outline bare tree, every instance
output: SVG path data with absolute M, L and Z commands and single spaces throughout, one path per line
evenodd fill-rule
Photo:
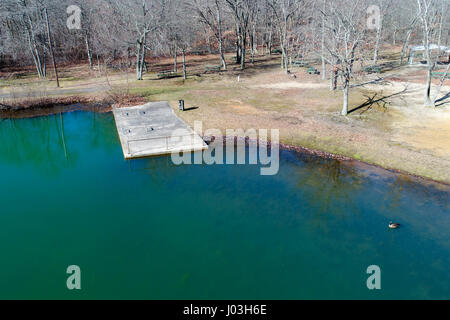
M 250 20 L 253 15 L 255 15 L 256 11 L 258 7 L 258 1 L 252 0 L 225 0 L 231 10 L 234 17 L 236 26 L 237 42 L 237 60 L 241 65 L 241 70 L 245 70 L 246 59 L 245 61 L 246 55 L 247 39 Z
M 43 2 L 39 1 L 18 0 L 9 3 L 5 3 L 6 9 L 9 9 L 9 11 L 12 16 L 5 17 L 12 36 L 13 37 L 25 38 L 28 44 L 31 56 L 35 65 L 39 78 L 46 78 L 46 53 L 47 55 L 44 10 Z
M 378 59 L 380 47 L 381 42 L 383 34 L 385 21 L 385 17 L 387 14 L 390 8 L 392 1 L 393 0 L 378 0 L 378 7 L 380 11 L 380 15 L 378 25 L 377 24 L 376 36 L 374 52 L 373 64 L 376 65 L 378 64 Z
M 252 63 L 260 47 L 270 55 L 274 46 L 279 46 L 281 51 L 281 66 L 288 73 L 292 58 L 320 58 L 322 66 L 322 79 L 330 78 L 330 90 L 336 90 L 341 83 L 344 95 L 343 114 L 348 113 L 348 98 L 351 82 L 356 77 L 353 71 L 355 62 L 371 61 L 377 65 L 382 45 L 403 41 L 400 58 L 402 64 L 410 43 L 420 40 L 423 44 L 428 67 L 425 105 L 434 105 L 431 95 L 431 80 L 439 54 L 435 54 L 433 44 L 442 45 L 448 43 L 448 0 L 355 0 L 181 0 L 1 0 L 0 5 L 0 58 L 4 64 L 13 62 L 23 66 L 34 65 L 40 78 L 47 77 L 49 58 L 54 45 L 55 60 L 62 62 L 86 60 L 93 70 L 95 57 L 99 66 L 115 66 L 126 59 L 127 69 L 135 62 L 137 80 L 142 80 L 149 68 L 148 57 L 172 56 L 174 61 L 173 71 L 178 71 L 179 55 L 183 55 L 183 74 L 187 78 L 186 54 L 196 51 L 218 52 L 223 69 L 227 68 L 226 52 L 236 49 L 236 61 L 243 71 L 246 67 L 246 53 L 250 49 Z M 80 6 L 82 10 L 82 30 L 69 30 L 66 26 L 66 7 L 73 4 Z M 379 6 L 381 15 L 379 27 L 371 38 L 367 36 L 367 8 L 374 4 Z M 50 19 L 52 41 L 48 41 L 45 7 L 47 8 Z
M 291 20 L 298 11 L 300 6 L 301 0 L 268 0 L 269 4 L 272 9 L 274 13 L 280 38 L 282 55 L 282 64 L 287 74 L 289 71 L 288 48 L 288 30 L 289 24 Z
M 343 105 L 341 115 L 348 115 L 350 82 L 353 77 L 353 69 L 355 61 L 363 58 L 361 50 L 366 33 L 365 8 L 361 0 L 354 1 L 350 0 L 337 0 L 332 2 L 324 13 L 326 21 L 327 35 L 327 43 L 326 47 L 330 57 L 329 62 L 334 70 L 335 74 L 338 74 L 342 82 L 343 98 Z
M 420 20 L 423 34 L 423 43 L 426 61 L 427 61 L 427 74 L 426 87 L 424 97 L 425 100 L 424 105 L 427 106 L 434 106 L 435 104 L 431 97 L 431 92 L 432 74 L 436 64 L 434 57 L 433 59 L 431 44 L 436 31 L 435 27 L 438 20 L 438 9 L 436 0 L 417 0 L 417 8 L 418 16 Z
M 207 26 L 213 33 L 218 42 L 219 46 L 219 52 L 223 69 L 225 70 L 227 69 L 227 65 L 224 52 L 223 24 L 223 15 L 222 0 L 192 0 L 192 5 L 195 11 L 200 22 Z
M 142 80 L 144 71 L 147 65 L 146 60 L 147 51 L 150 51 L 149 38 L 151 36 L 155 37 L 156 31 L 160 30 L 165 23 L 165 18 L 167 14 L 167 5 L 168 1 L 162 0 L 130 0 L 126 1 L 116 0 L 109 0 L 115 11 L 116 15 L 124 21 L 123 25 L 127 27 L 128 39 L 126 40 L 129 46 L 135 44 L 136 68 L 136 74 L 137 80 Z
M 410 19 L 406 28 L 406 34 L 403 43 L 400 60 L 400 65 L 402 65 L 411 37 L 412 33 L 415 31 L 418 21 L 418 17 L 416 13 L 415 12 L 410 15 L 409 16 L 409 20 Z
M 182 54 L 183 72 L 183 77 L 185 81 L 188 77 L 187 72 L 187 66 L 186 55 L 188 51 L 192 48 L 192 44 L 195 42 L 198 31 L 199 30 L 196 25 L 192 23 L 195 16 L 194 12 L 191 12 L 191 16 L 186 16 L 186 12 L 189 12 L 189 8 L 192 8 L 192 3 L 187 3 L 180 5 L 175 2 L 174 0 L 171 4 L 170 9 L 171 14 L 167 16 L 168 20 L 164 27 L 170 30 L 171 38 L 174 42 L 175 47 L 180 49 Z M 159 41 L 163 42 L 165 39 L 164 37 Z
M 46 23 L 47 28 L 48 40 L 49 45 L 51 54 L 52 55 L 52 59 L 54 70 L 56 81 L 57 87 L 59 88 L 60 86 L 57 68 L 56 58 L 55 57 L 53 44 L 52 35 L 49 19 L 48 12 L 47 8 L 44 8 Z

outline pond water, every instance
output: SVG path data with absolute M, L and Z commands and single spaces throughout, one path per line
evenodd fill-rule
M 174 166 L 169 157 L 127 161 L 123 158 L 112 115 L 89 112 L 74 112 L 66 114 L 26 119 L 0 119 L 0 203 L 0 299 L 7 299 L 355 299 L 431 298 L 450 299 L 450 236 L 449 189 L 443 186 L 420 183 L 407 176 L 397 175 L 378 169 L 286 151 L 281 152 L 280 173 L 275 176 L 260 176 L 260 167 L 247 165 L 235 166 Z M 66 286 L 68 265 L 80 265 L 82 276 L 82 291 L 69 291 Z M 382 289 L 374 292 L 366 289 L 367 269 L 370 265 L 380 265 Z M 402 229 L 389 231 L 387 227 L 390 220 L 402 223 Z

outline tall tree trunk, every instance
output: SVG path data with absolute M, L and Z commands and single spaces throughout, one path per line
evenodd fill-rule
M 31 18 L 27 14 L 27 32 L 29 44 L 31 52 L 38 74 L 39 78 L 45 78 L 45 75 L 43 71 L 43 66 L 40 55 L 35 35 Z
M 146 41 L 147 33 L 146 26 L 144 26 L 144 30 L 143 34 L 137 43 L 137 60 L 136 64 L 137 70 L 137 80 L 143 80 L 143 74 L 145 66 L 146 46 Z
M 137 44 L 137 52 L 136 57 L 137 55 L 136 64 L 136 74 L 137 80 L 142 80 L 142 73 L 141 62 L 141 58 L 142 52 L 141 54 L 142 48 L 142 40 L 139 40 Z
M 254 64 L 254 54 L 255 56 L 254 47 L 254 35 L 252 32 L 250 35 L 251 54 L 251 63 Z
M 321 44 L 321 50 L 322 70 L 322 80 L 326 80 L 326 70 L 325 51 L 325 12 L 327 3 L 326 0 L 324 0 L 323 3 L 323 12 L 322 17 Z
M 185 51 L 184 47 L 182 51 L 183 61 L 183 77 L 185 81 L 187 78 L 187 73 L 186 60 Z
M 131 50 L 128 46 L 127 51 L 127 68 L 131 67 L 132 63 L 131 58 Z
M 216 6 L 216 10 L 218 27 L 219 46 L 219 50 L 222 64 L 224 70 L 227 70 L 227 65 L 224 53 L 223 39 L 222 30 L 222 19 L 221 15 L 220 6 L 218 0 L 215 1 Z
M 380 24 L 377 30 L 376 40 L 374 52 L 373 64 L 376 65 L 378 64 L 378 58 L 380 45 L 382 34 L 383 28 L 382 24 L 382 20 L 380 20 Z
M 425 55 L 427 62 L 428 66 L 427 73 L 427 78 L 425 91 L 424 98 L 424 105 L 427 106 L 434 106 L 434 104 L 431 99 L 431 91 L 432 73 L 435 66 L 435 64 L 432 60 L 431 52 L 430 47 L 430 35 L 427 23 L 424 23 L 423 34 L 424 32 L 424 39 Z
M 221 63 L 224 70 L 227 70 L 227 64 L 224 53 L 223 46 L 223 41 L 222 38 L 219 42 L 219 46 L 221 59 Z
M 178 46 L 174 45 L 174 51 L 173 49 L 174 55 L 174 72 L 176 73 L 178 69 L 177 66 L 178 62 L 177 55 L 178 57 L 177 47 Z
M 330 91 L 334 91 L 337 90 L 338 72 L 335 67 L 332 67 L 331 75 L 330 80 Z
M 251 63 L 254 64 L 256 51 L 257 49 L 257 39 L 256 26 L 254 23 L 252 27 L 251 40 Z
M 443 26 L 445 14 L 445 5 L 446 5 L 444 1 L 442 1 L 442 8 L 440 16 L 439 24 L 438 37 L 438 41 L 439 51 L 440 53 L 440 49 L 442 41 L 442 36 Z
M 446 35 L 445 46 L 448 46 L 449 42 L 450 32 L 447 32 Z
M 141 64 L 140 65 L 141 69 L 140 73 L 141 75 L 141 79 L 139 80 L 143 80 L 143 76 L 144 70 L 148 70 L 146 64 L 146 53 L 145 42 L 144 40 L 144 44 L 143 48 Z
M 241 33 L 240 28 L 237 24 L 236 26 L 236 64 L 240 64 L 241 62 L 242 46 Z
M 97 60 L 97 64 L 98 72 L 101 73 L 101 59 L 98 53 L 96 54 Z
M 45 8 L 45 12 L 47 27 L 48 39 L 50 50 L 52 56 L 53 64 L 56 80 L 57 85 L 58 89 L 60 87 L 58 74 L 56 62 L 53 45 L 52 41 L 52 37 L 51 32 L 49 21 L 47 8 Z
M 46 78 L 47 76 L 47 56 L 45 47 L 44 46 L 43 52 L 43 56 L 42 67 L 43 77 Z
M 347 79 L 344 81 L 343 96 L 343 108 L 341 114 L 341 115 L 346 116 L 348 115 L 349 96 L 349 82 Z
M 269 34 L 268 49 L 268 55 L 271 56 L 272 54 L 272 46 L 273 32 L 272 27 Z
M 287 75 L 289 72 L 289 62 L 286 50 L 283 44 L 282 45 L 282 67 L 284 70 Z
M 90 46 L 89 38 L 89 34 L 87 31 L 85 34 L 85 39 L 86 47 L 89 63 L 90 69 L 93 70 L 93 61 L 92 54 Z
M 402 66 L 406 51 L 406 50 L 409 44 L 410 38 L 412 33 L 412 29 L 410 29 L 409 31 L 408 29 L 407 35 L 404 42 L 403 43 L 402 51 L 401 54 L 400 63 Z
M 247 36 L 246 31 L 244 31 L 241 37 L 241 70 L 244 70 L 245 68 L 246 47 L 247 45 Z
M 427 79 L 426 83 L 425 96 L 424 95 L 425 101 L 425 106 L 435 106 L 435 105 L 431 98 L 431 90 L 432 78 L 432 74 L 434 67 L 434 65 L 430 65 L 432 66 L 428 66 L 427 73 Z
M 283 67 L 287 75 L 289 72 L 289 59 L 288 55 L 289 49 L 289 45 L 287 37 L 287 21 L 284 21 L 285 25 L 283 32 L 282 43 L 282 52 L 284 65 Z
M 28 36 L 28 40 L 31 54 L 38 74 L 39 78 L 43 78 L 42 70 L 39 56 L 36 53 L 34 46 L 30 37 L 31 36 Z

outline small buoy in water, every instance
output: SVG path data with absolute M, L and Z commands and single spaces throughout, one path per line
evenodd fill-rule
M 390 222 L 389 227 L 389 229 L 396 229 L 400 228 L 401 225 L 397 223 Z

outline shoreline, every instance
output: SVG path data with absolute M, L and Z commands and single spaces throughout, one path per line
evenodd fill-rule
M 422 184 L 429 183 L 438 184 L 450 189 L 450 182 L 441 181 L 412 173 L 399 169 L 387 167 L 384 167 L 380 165 L 363 161 L 358 159 L 353 158 L 335 154 L 319 150 L 315 150 L 307 148 L 300 146 L 295 146 L 279 143 L 283 150 L 295 151 L 296 152 L 313 155 L 325 159 L 336 160 L 342 162 L 351 162 L 360 165 L 367 166 L 378 169 L 386 171 L 393 174 L 400 175 L 405 175 L 411 177 Z
M 381 170 L 397 175 L 403 175 L 411 177 L 417 182 L 423 185 L 426 184 L 437 184 L 446 188 L 450 193 L 450 182 L 442 181 L 422 176 L 399 169 L 384 167 L 380 165 L 367 162 L 357 159 L 316 149 L 313 149 L 297 145 L 292 145 L 279 142 L 280 150 L 291 151 L 301 154 L 305 154 L 315 156 L 315 157 L 327 160 L 335 160 L 344 163 L 350 163 L 356 164 L 361 167 L 363 166 Z M 244 139 L 244 137 L 231 137 L 223 136 L 224 143 L 228 140 L 234 139 L 236 145 L 239 139 Z M 245 137 L 245 145 L 248 147 L 251 140 L 247 137 Z M 213 139 L 216 137 L 202 136 L 204 140 L 207 139 Z M 271 142 L 268 140 L 267 144 L 270 148 Z
M 418 182 L 422 184 L 432 183 L 433 184 L 438 184 L 446 188 L 450 188 L 450 181 L 439 180 L 435 179 L 392 167 L 385 166 L 338 154 L 329 152 L 323 150 L 310 148 L 299 145 L 294 145 L 281 142 L 279 144 L 281 150 L 291 151 L 315 156 L 319 158 L 333 160 L 361 165 L 384 170 L 390 173 L 404 175 L 414 178 Z M 67 113 L 79 111 L 87 112 L 106 113 L 112 112 L 115 104 L 101 103 L 89 103 L 87 104 L 78 103 L 67 105 L 55 105 L 50 107 L 30 108 L 24 108 L 6 111 L 0 109 L 0 119 L 4 120 L 9 119 L 27 119 L 37 117 L 42 117 L 54 115 L 61 113 Z M 247 147 L 249 143 L 249 138 L 247 136 L 244 141 Z M 210 139 L 215 138 L 201 135 L 203 139 Z M 232 137 L 223 136 L 224 142 Z M 238 138 L 242 139 L 244 137 L 234 138 L 236 143 Z M 269 140 L 268 144 L 270 147 L 271 143 Z
M 64 104 L 59 104 L 47 107 L 38 107 L 22 108 L 6 110 L 0 110 L 0 119 L 25 119 L 29 118 L 49 116 L 61 113 L 68 113 L 78 111 L 105 113 L 112 111 L 113 105 L 108 103 L 103 102 L 95 102 L 87 103 L 80 102 L 76 103 Z

